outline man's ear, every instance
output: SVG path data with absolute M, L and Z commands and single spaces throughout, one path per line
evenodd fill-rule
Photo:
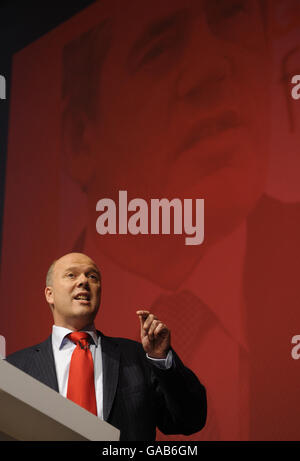
M 47 286 L 45 289 L 45 296 L 47 301 L 51 308 L 53 310 L 54 302 L 53 290 L 51 286 Z
M 62 145 L 64 169 L 67 173 L 75 182 L 79 184 L 82 190 L 86 190 L 95 172 L 96 160 L 96 143 L 94 135 L 94 122 L 92 121 L 83 113 L 78 114 L 70 112 L 63 116 L 62 137 Z

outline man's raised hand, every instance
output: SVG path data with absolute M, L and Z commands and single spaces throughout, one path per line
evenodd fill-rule
M 153 358 L 162 359 L 166 357 L 170 348 L 170 332 L 167 326 L 162 322 L 153 314 L 148 311 L 144 310 L 139 310 L 136 312 L 139 317 L 140 321 L 141 333 L 141 341 L 144 349 L 148 356 Z

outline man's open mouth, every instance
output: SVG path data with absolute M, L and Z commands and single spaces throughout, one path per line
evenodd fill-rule
M 90 294 L 88 293 L 81 293 L 77 294 L 74 298 L 75 300 L 79 300 L 90 301 Z

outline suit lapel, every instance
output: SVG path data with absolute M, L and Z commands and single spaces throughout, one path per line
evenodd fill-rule
M 113 341 L 109 338 L 105 337 L 102 333 L 98 332 L 101 336 L 102 361 L 103 363 L 103 414 L 104 420 L 108 420 L 112 406 L 114 400 L 118 382 L 119 374 L 120 353 L 118 345 Z
M 54 390 L 58 392 L 58 385 L 54 359 L 52 345 L 52 339 L 50 334 L 47 340 L 34 347 L 35 353 L 31 364 L 31 368 L 32 376 L 45 384 Z
M 104 421 L 109 418 L 110 413 L 115 396 L 118 382 L 119 374 L 120 353 L 118 345 L 115 342 L 98 331 L 101 337 L 101 342 L 103 369 L 103 411 Z M 30 374 L 41 382 L 58 392 L 58 385 L 52 346 L 52 339 L 50 334 L 47 340 L 34 347 L 34 353 L 30 369 L 31 373 Z

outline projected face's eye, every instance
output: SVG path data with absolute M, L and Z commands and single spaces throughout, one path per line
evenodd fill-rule
M 207 23 L 213 33 L 218 36 L 232 41 L 239 40 L 243 40 L 244 37 L 248 36 L 249 30 L 249 26 L 253 21 L 253 12 L 255 0 L 205 0 L 204 7 Z
M 172 64 L 176 62 L 184 45 L 187 32 L 187 14 L 184 9 L 174 15 L 159 22 L 155 23 L 139 37 L 129 54 L 128 63 L 130 71 L 133 73 L 144 71 L 155 72 L 162 72 L 167 69 L 169 69 Z
M 212 1 L 211 3 L 214 4 L 215 8 L 216 19 L 220 21 L 222 20 L 224 21 L 229 20 L 233 18 L 235 18 L 241 14 L 246 12 L 246 6 L 247 0 L 232 0 L 220 1 L 220 0 L 216 2 Z
M 150 45 L 150 47 L 141 58 L 138 64 L 139 68 L 145 67 L 152 64 L 155 65 L 155 62 L 158 63 L 159 59 L 167 59 L 169 54 L 170 56 L 176 47 L 176 44 L 174 38 L 174 34 L 170 33 L 166 33 L 164 37 L 161 38 L 157 41 Z

